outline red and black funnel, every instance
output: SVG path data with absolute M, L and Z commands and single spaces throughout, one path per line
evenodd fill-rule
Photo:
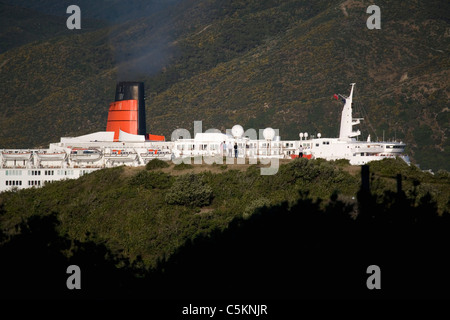
M 106 131 L 114 131 L 116 141 L 119 137 L 119 130 L 132 134 L 146 135 L 146 129 L 145 104 L 144 86 L 144 82 L 119 82 L 116 87 L 115 101 L 110 104 Z

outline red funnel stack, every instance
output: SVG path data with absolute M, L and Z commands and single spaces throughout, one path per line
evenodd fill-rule
M 138 105 L 137 100 L 125 100 L 123 101 L 116 101 L 111 103 L 109 109 L 106 131 L 115 131 L 114 139 L 118 140 L 120 130 L 132 134 L 138 134 Z
M 165 141 L 164 136 L 150 135 L 146 134 L 144 86 L 142 82 L 118 82 L 116 89 L 115 102 L 110 103 L 106 131 L 114 131 L 114 140 L 117 141 L 121 130 L 127 133 L 138 135 L 145 135 L 147 140 L 152 140 Z

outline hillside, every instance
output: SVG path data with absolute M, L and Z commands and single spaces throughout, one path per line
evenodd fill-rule
M 66 17 L 59 17 L 24 8 L 11 5 L 0 2 L 0 53 L 3 53 L 14 48 L 19 47 L 31 42 L 37 42 L 46 40 L 53 37 L 70 35 L 72 33 L 66 28 L 62 28 L 66 23 Z M 83 28 L 77 33 L 83 33 L 92 31 L 106 26 L 106 23 L 100 20 L 88 19 L 83 20 Z
M 8 192 L 0 194 L 0 205 L 4 212 L 0 218 L 0 225 L 6 234 L 15 234 L 15 225 L 32 216 L 45 216 L 54 212 L 61 223 L 60 232 L 80 241 L 87 240 L 87 233 L 116 253 L 120 252 L 133 261 L 139 255 L 147 266 L 154 266 L 159 259 L 170 256 L 176 248 L 188 240 L 207 234 L 216 228 L 222 230 L 236 217 L 249 218 L 255 209 L 265 206 L 272 207 L 286 202 L 292 204 L 303 198 L 322 201 L 323 207 L 334 194 L 339 196 L 339 201 L 355 207 L 357 192 L 360 188 L 359 170 L 355 170 L 345 162 L 303 161 L 291 161 L 281 166 L 276 176 L 260 176 L 259 165 L 195 165 L 191 168 L 180 165 L 158 170 L 147 171 L 143 168 L 129 168 L 123 167 L 101 170 L 75 180 L 56 182 L 41 189 L 29 189 L 18 192 Z M 409 167 L 401 160 L 395 161 L 387 160 L 372 165 L 371 190 L 381 204 L 389 199 L 389 192 L 396 192 L 396 174 L 403 174 L 403 190 L 416 206 L 429 192 L 440 214 L 450 211 L 449 175 L 443 172 L 434 177 L 428 173 L 423 173 L 415 167 Z M 184 187 L 190 196 L 186 200 L 172 202 L 173 198 L 183 197 Z M 204 202 L 198 202 L 203 196 L 204 188 L 208 196 Z M 176 181 L 185 182 L 184 186 L 177 186 Z M 195 195 L 196 185 L 201 192 Z
M 344 161 L 332 162 L 302 159 L 283 164 L 277 176 L 260 176 L 259 165 L 181 165 L 151 170 L 121 167 L 96 171 L 79 179 L 56 182 L 42 188 L 0 193 L 0 254 L 2 258 L 0 269 L 3 295 L 51 297 L 118 297 L 194 298 L 212 294 L 216 297 L 308 297 L 336 296 L 341 289 L 350 297 L 359 295 L 361 289 L 359 272 L 365 273 L 366 263 L 377 261 L 387 270 L 383 295 L 399 298 L 406 295 L 430 297 L 430 290 L 423 290 L 422 285 L 445 289 L 443 251 L 448 244 L 446 231 L 449 221 L 450 176 L 445 171 L 433 176 L 401 161 L 384 160 L 370 166 L 370 191 L 360 187 L 360 172 Z M 86 278 L 84 290 L 73 294 L 61 286 L 64 274 L 57 276 L 70 264 L 81 265 Z M 26 276 L 26 269 L 33 261 L 41 277 Z M 431 268 L 440 281 L 421 283 L 430 276 L 424 271 Z M 419 264 L 411 264 L 406 273 L 401 264 L 419 259 Z M 326 270 L 332 261 L 340 261 L 331 274 Z M 398 189 L 396 183 L 398 173 L 402 176 L 402 188 Z M 415 272 L 416 283 L 408 283 L 409 276 Z M 433 290 L 432 296 L 438 296 L 445 291 Z M 41 282 L 45 283 L 46 290 L 42 290 Z M 18 279 L 11 275 L 22 273 Z M 201 290 L 208 285 L 208 291 Z
M 382 30 L 367 30 L 366 25 L 368 1 L 289 1 L 187 0 L 171 2 L 163 6 L 157 1 L 144 6 L 141 13 L 125 14 L 118 19 L 115 15 L 116 0 L 102 13 L 103 2 L 83 3 L 88 18 L 103 19 L 110 26 L 71 34 L 50 33 L 34 42 L 23 44 L 19 41 L 0 56 L 0 76 L 4 89 L 1 93 L 0 148 L 42 146 L 58 140 L 60 136 L 74 136 L 105 129 L 108 103 L 113 99 L 115 82 L 119 80 L 145 80 L 147 100 L 147 126 L 152 133 L 163 134 L 168 138 L 175 128 L 192 129 L 194 120 L 203 120 L 203 129 L 214 128 L 224 130 L 238 123 L 247 128 L 261 129 L 269 126 L 280 129 L 281 138 L 296 139 L 299 131 L 335 137 L 338 133 L 338 119 L 342 105 L 332 99 L 334 93 L 348 94 L 349 83 L 355 82 L 355 116 L 365 115 L 366 123 L 362 128 L 364 140 L 370 132 L 372 137 L 404 140 L 408 145 L 408 154 L 422 168 L 449 169 L 448 116 L 450 45 L 449 4 L 444 1 L 419 1 L 415 2 L 381 1 L 377 4 L 382 9 Z M 55 14 L 60 11 L 56 1 L 48 0 L 42 14 Z M 135 12 L 142 2 L 135 0 L 128 11 Z M 34 0 L 26 5 L 33 10 L 40 9 Z M 13 12 L 18 7 L 5 6 L 6 10 Z M 2 47 L 8 41 L 0 38 Z M 19 20 L 26 25 L 33 21 Z M 16 6 L 26 4 L 15 1 Z

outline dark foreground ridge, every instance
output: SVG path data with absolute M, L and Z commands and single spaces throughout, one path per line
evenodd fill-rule
M 407 196 L 402 189 L 402 177 L 397 176 L 397 192 L 387 192 L 380 203 L 370 189 L 368 167 L 363 167 L 361 188 L 357 196 L 358 215 L 354 218 L 355 206 L 340 201 L 334 193 L 326 206 L 321 206 L 304 192 L 293 206 L 286 203 L 262 208 L 247 218 L 235 218 L 224 231 L 218 229 L 187 242 L 166 260 L 160 261 L 155 269 L 144 269 L 138 258 L 133 262 L 113 253 L 103 244 L 97 241 L 79 242 L 58 234 L 55 229 L 59 223 L 56 212 L 44 217 L 33 216 L 16 227 L 21 231 L 5 243 L 6 236 L 1 233 L 0 268 L 1 298 L 71 299 L 75 298 L 178 299 L 299 299 L 322 298 L 354 299 L 369 298 L 450 298 L 448 287 L 450 283 L 448 253 L 450 220 L 449 212 L 438 215 L 437 205 L 429 195 L 416 199 Z M 73 263 L 82 269 L 82 290 L 68 290 L 66 268 Z M 381 268 L 381 290 L 369 290 L 366 285 L 367 267 L 375 264 Z

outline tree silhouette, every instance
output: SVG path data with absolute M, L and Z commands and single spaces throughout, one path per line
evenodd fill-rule
M 450 282 L 445 270 L 450 266 L 445 257 L 449 242 L 446 230 L 449 226 L 449 213 L 438 216 L 436 204 L 429 194 L 421 198 L 416 206 L 414 199 L 407 199 L 401 187 L 401 177 L 398 177 L 397 193 L 387 192 L 380 198 L 370 193 L 369 166 L 362 168 L 362 181 L 357 204 L 358 214 L 356 218 L 351 217 L 352 206 L 337 200 L 337 194 L 333 195 L 323 210 L 318 202 L 314 202 L 305 194 L 301 195 L 297 203 L 291 207 L 286 203 L 268 208 L 261 208 L 248 219 L 236 218 L 224 232 L 216 232 L 187 243 L 166 261 L 160 262 L 158 269 L 166 278 L 169 290 L 160 289 L 168 299 L 172 296 L 206 298 L 425 298 L 450 297 L 445 288 Z M 378 265 L 382 271 L 382 290 L 369 290 L 365 284 L 369 275 L 365 272 L 370 265 Z
M 233 299 L 371 298 L 449 298 L 448 287 L 450 280 L 448 273 L 450 262 L 446 258 L 449 242 L 450 213 L 438 215 L 436 203 L 428 193 L 417 200 L 416 195 L 408 196 L 402 191 L 401 176 L 397 176 L 397 191 L 375 196 L 370 191 L 369 166 L 362 170 L 362 183 L 355 205 L 340 201 L 336 192 L 326 203 L 312 200 L 308 193 L 301 193 L 296 204 L 286 202 L 273 206 L 256 207 L 255 212 L 243 218 L 234 218 L 225 230 L 217 229 L 207 234 L 188 241 L 167 259 L 162 259 L 154 269 L 146 270 L 139 258 L 132 263 L 124 257 L 112 254 L 102 242 L 92 236 L 85 242 L 73 241 L 58 233 L 57 212 L 46 216 L 33 216 L 17 226 L 17 234 L 11 236 L 0 233 L 0 277 L 2 298 L 75 298 L 218 299 L 222 298 Z M 66 269 L 71 264 L 79 265 L 82 273 L 82 290 L 68 290 L 66 286 Z M 369 290 L 366 285 L 367 269 L 371 264 L 381 267 L 381 290 Z
M 105 298 L 126 297 L 134 283 L 133 265 L 129 264 L 127 260 L 112 254 L 104 245 L 91 240 L 84 242 L 72 241 L 65 237 L 58 234 L 57 229 L 59 223 L 56 212 L 46 216 L 33 216 L 17 226 L 18 234 L 12 236 L 7 240 L 5 235 L 0 235 L 5 242 L 0 248 L 1 264 L 0 268 L 1 298 L 17 298 L 42 299 L 50 298 L 54 299 L 75 298 Z M 69 290 L 66 285 L 66 280 L 71 275 L 66 273 L 67 267 L 71 265 L 78 265 L 81 270 L 81 290 Z M 121 269 L 117 265 L 122 265 Z

